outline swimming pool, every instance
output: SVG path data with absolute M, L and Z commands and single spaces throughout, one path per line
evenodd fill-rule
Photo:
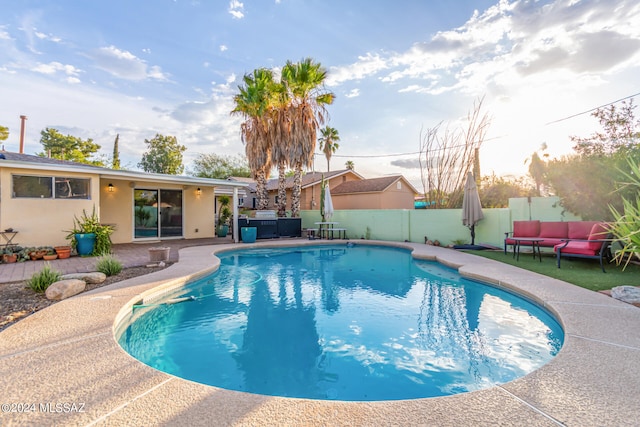
M 460 278 L 456 271 L 433 262 L 413 260 L 409 251 L 397 248 L 361 245 L 349 247 L 343 244 L 283 249 L 252 249 L 218 254 L 222 262 L 218 272 L 190 284 L 164 300 L 173 304 L 158 303 L 134 310 L 132 322 L 119 332 L 119 344 L 136 358 L 160 370 L 191 380 L 224 388 L 262 394 L 319 399 L 360 401 L 406 399 L 447 395 L 485 388 L 523 376 L 543 365 L 558 352 L 564 339 L 562 330 L 553 317 L 536 305 L 503 290 Z

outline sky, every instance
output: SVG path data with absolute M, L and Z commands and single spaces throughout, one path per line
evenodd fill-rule
M 3 143 L 7 151 L 19 151 L 20 115 L 26 115 L 25 153 L 41 153 L 40 132 L 48 127 L 101 144 L 103 155 L 112 156 L 114 139 L 118 133 L 121 163 L 128 169 L 137 169 L 148 140 L 159 134 L 175 136 L 187 148 L 183 161 L 188 171 L 199 154 L 233 155 L 245 152 L 240 135 L 241 117 L 229 115 L 243 75 L 263 66 L 277 71 L 289 60 L 295 62 L 310 56 L 327 69 L 326 88 L 336 95 L 327 124 L 340 132 L 339 147 L 331 159 L 331 170 L 343 169 L 346 161 L 353 161 L 356 172 L 367 178 L 400 173 L 421 189 L 417 155 L 424 132 L 437 126 L 452 131 L 466 127 L 466 118 L 477 102 L 492 120 L 480 149 L 481 175 L 526 175 L 526 160 L 545 144 L 550 158 L 572 153 L 571 136 L 588 136 L 600 128 L 589 110 L 640 93 L 640 3 L 636 0 L 414 0 L 383 1 L 287 0 L 95 0 L 88 2 L 65 0 L 2 1 L 0 21 L 0 124 L 9 128 L 10 138 Z M 327 171 L 326 157 L 316 149 L 315 171 Z

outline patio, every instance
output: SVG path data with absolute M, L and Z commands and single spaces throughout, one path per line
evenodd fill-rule
M 459 270 L 465 276 L 517 291 L 533 299 L 557 315 L 565 330 L 565 344 L 557 357 L 540 369 L 520 379 L 485 390 L 439 398 L 378 402 L 343 402 L 280 398 L 229 391 L 191 382 L 154 370 L 133 359 L 118 346 L 114 338 L 114 325 L 142 295 L 159 286 L 172 287 L 217 268 L 215 252 L 224 248 L 318 244 L 304 239 L 268 241 L 252 244 L 233 244 L 186 247 L 180 249 L 180 261 L 164 270 L 94 290 L 60 302 L 25 319 L 0 334 L 1 386 L 4 392 L 1 425 L 212 425 L 426 425 L 636 425 L 640 372 L 636 366 L 640 357 L 640 337 L 636 331 L 640 321 L 640 310 L 602 295 L 553 279 L 490 260 L 448 249 L 415 243 L 364 242 L 396 245 L 413 249 L 416 257 L 436 260 Z M 5 413 L 10 404 L 35 404 L 27 411 Z

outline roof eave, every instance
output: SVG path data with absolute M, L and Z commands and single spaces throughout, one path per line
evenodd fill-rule
M 10 160 L 0 160 L 0 167 L 10 167 L 18 169 L 33 170 L 45 170 L 61 172 L 70 172 L 97 175 L 102 178 L 141 180 L 173 183 L 185 185 L 196 185 L 234 188 L 247 188 L 250 184 L 217 179 L 183 176 L 179 176 L 120 170 L 113 170 L 99 167 L 50 164 L 38 164 L 29 162 Z

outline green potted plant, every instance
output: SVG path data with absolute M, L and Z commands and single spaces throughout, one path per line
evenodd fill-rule
M 45 248 L 46 252 L 43 256 L 43 259 L 47 261 L 54 260 L 58 258 L 58 256 L 53 247 L 49 246 L 47 246 L 43 248 Z
M 9 246 L 2 250 L 2 261 L 5 263 L 13 263 L 17 262 L 18 258 L 18 253 L 14 250 L 17 248 L 13 246 Z M 21 248 L 18 249 L 21 250 Z
M 217 237 L 226 237 L 228 233 L 230 220 L 231 216 L 230 203 L 230 197 L 225 195 L 217 197 L 220 204 L 220 208 L 218 217 L 217 232 Z
M 95 210 L 95 205 L 90 216 L 84 209 L 81 218 L 74 217 L 74 225 L 72 229 L 67 231 L 66 239 L 70 241 L 72 247 L 82 256 L 97 256 L 110 253 L 111 247 L 111 241 L 110 236 L 115 228 L 111 225 L 101 224 Z

